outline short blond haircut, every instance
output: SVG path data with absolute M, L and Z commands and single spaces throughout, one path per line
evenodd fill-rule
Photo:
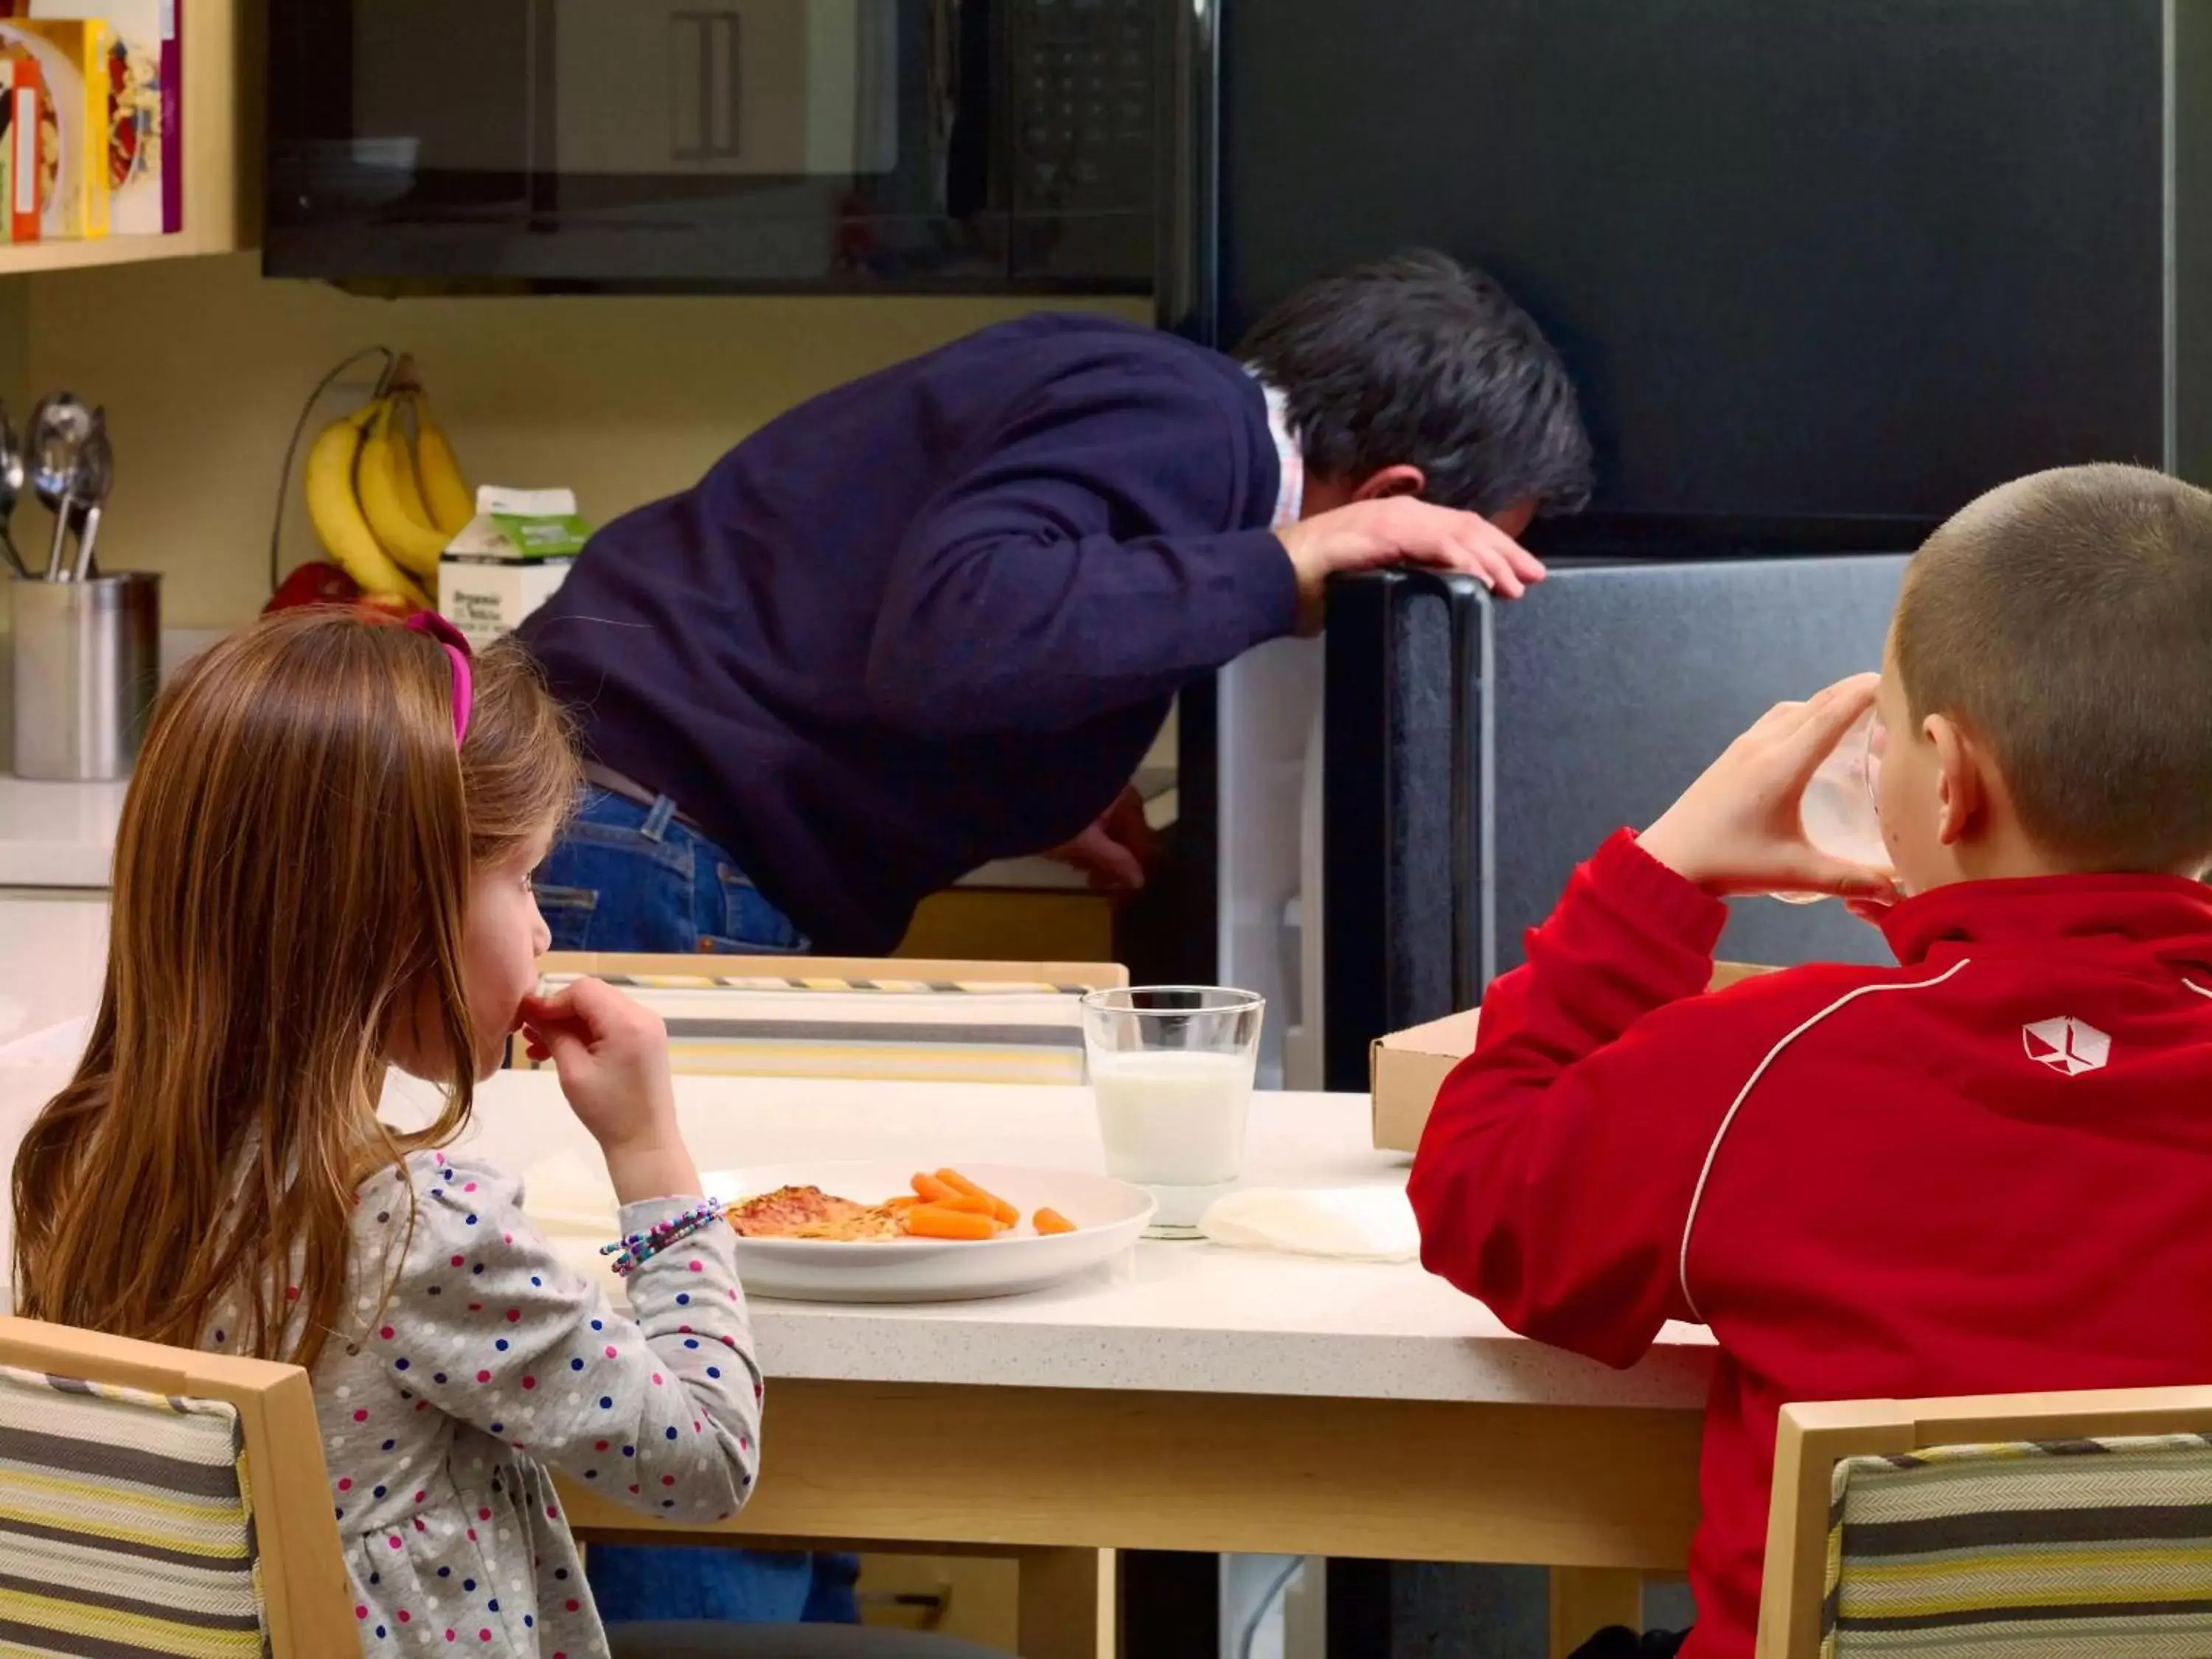
M 2212 495 L 2154 471 L 2102 464 L 2045 471 L 1997 488 L 1968 506 L 1929 539 L 1909 568 L 1893 629 L 1897 665 L 1915 724 L 1936 713 L 1951 718 L 1987 745 L 2027 834 L 2050 854 L 2081 871 L 2148 872 L 2201 868 L 2212 860 Z

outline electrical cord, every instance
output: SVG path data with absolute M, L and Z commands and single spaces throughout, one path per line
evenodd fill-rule
M 1251 1659 L 1260 1632 L 1268 1615 L 1304 1564 L 1302 1558 L 1293 1558 L 1282 1566 L 1265 1593 L 1255 1602 L 1253 1609 L 1236 1637 L 1234 1659 Z

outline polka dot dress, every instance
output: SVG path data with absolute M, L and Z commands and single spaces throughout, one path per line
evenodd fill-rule
M 411 1237 L 402 1177 L 386 1171 L 362 1187 L 356 1221 L 355 1333 L 328 1344 L 313 1374 L 340 1534 L 346 1546 L 363 1654 L 378 1657 L 438 1652 L 546 1659 L 599 1659 L 606 1644 L 549 1471 L 555 1468 L 621 1504 L 671 1522 L 711 1521 L 732 1515 L 746 1499 L 757 1473 L 761 1384 L 726 1227 L 711 1226 L 647 1263 L 627 1281 L 635 1321 L 615 1315 L 600 1290 L 563 1265 L 520 1213 L 520 1184 L 482 1165 L 426 1152 L 407 1161 L 417 1206 Z M 674 1216 L 696 1200 L 675 1198 L 624 1207 L 620 1224 L 626 1235 Z M 233 1334 L 217 1328 L 213 1346 L 228 1346 Z

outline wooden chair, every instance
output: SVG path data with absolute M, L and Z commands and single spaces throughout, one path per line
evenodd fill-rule
M 1022 963 L 821 958 L 556 953 L 544 958 L 540 972 L 548 989 L 581 975 L 602 978 L 637 995 L 668 1022 L 672 1066 L 680 1073 L 754 1076 L 827 1077 L 872 1080 L 1074 1085 L 1085 1080 L 1079 1000 L 1088 991 L 1127 986 L 1127 970 L 1113 964 Z M 513 1062 L 529 1064 L 519 1046 Z
M 2097 1653 L 2153 1656 L 2212 1653 L 2212 1387 L 1790 1405 L 1780 1418 L 1757 1650 L 1761 1659 L 1864 1659 L 1909 1653 L 1917 1659 Z
M 27 1650 L 144 1652 L 252 1659 L 324 1659 L 359 1651 L 354 1604 L 326 1481 L 320 1435 L 307 1372 L 295 1366 L 200 1352 L 0 1316 L 0 1627 Z

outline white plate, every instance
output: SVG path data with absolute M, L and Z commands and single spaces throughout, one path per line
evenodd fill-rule
M 1043 1287 L 1119 1256 L 1134 1246 L 1153 1214 L 1153 1200 L 1140 1188 L 1101 1176 L 1060 1170 L 977 1164 L 959 1165 L 962 1173 L 1023 1211 L 1018 1229 L 990 1241 L 945 1241 L 907 1238 L 874 1243 L 738 1238 L 736 1264 L 748 1295 L 808 1301 L 886 1303 L 962 1300 L 1012 1295 Z M 811 1186 L 866 1205 L 909 1191 L 915 1165 L 872 1161 L 806 1163 L 712 1172 L 702 1177 L 708 1194 L 733 1204 L 787 1186 Z M 1073 1233 L 1041 1237 L 1030 1231 L 1029 1218 L 1040 1206 L 1054 1209 L 1077 1225 Z

